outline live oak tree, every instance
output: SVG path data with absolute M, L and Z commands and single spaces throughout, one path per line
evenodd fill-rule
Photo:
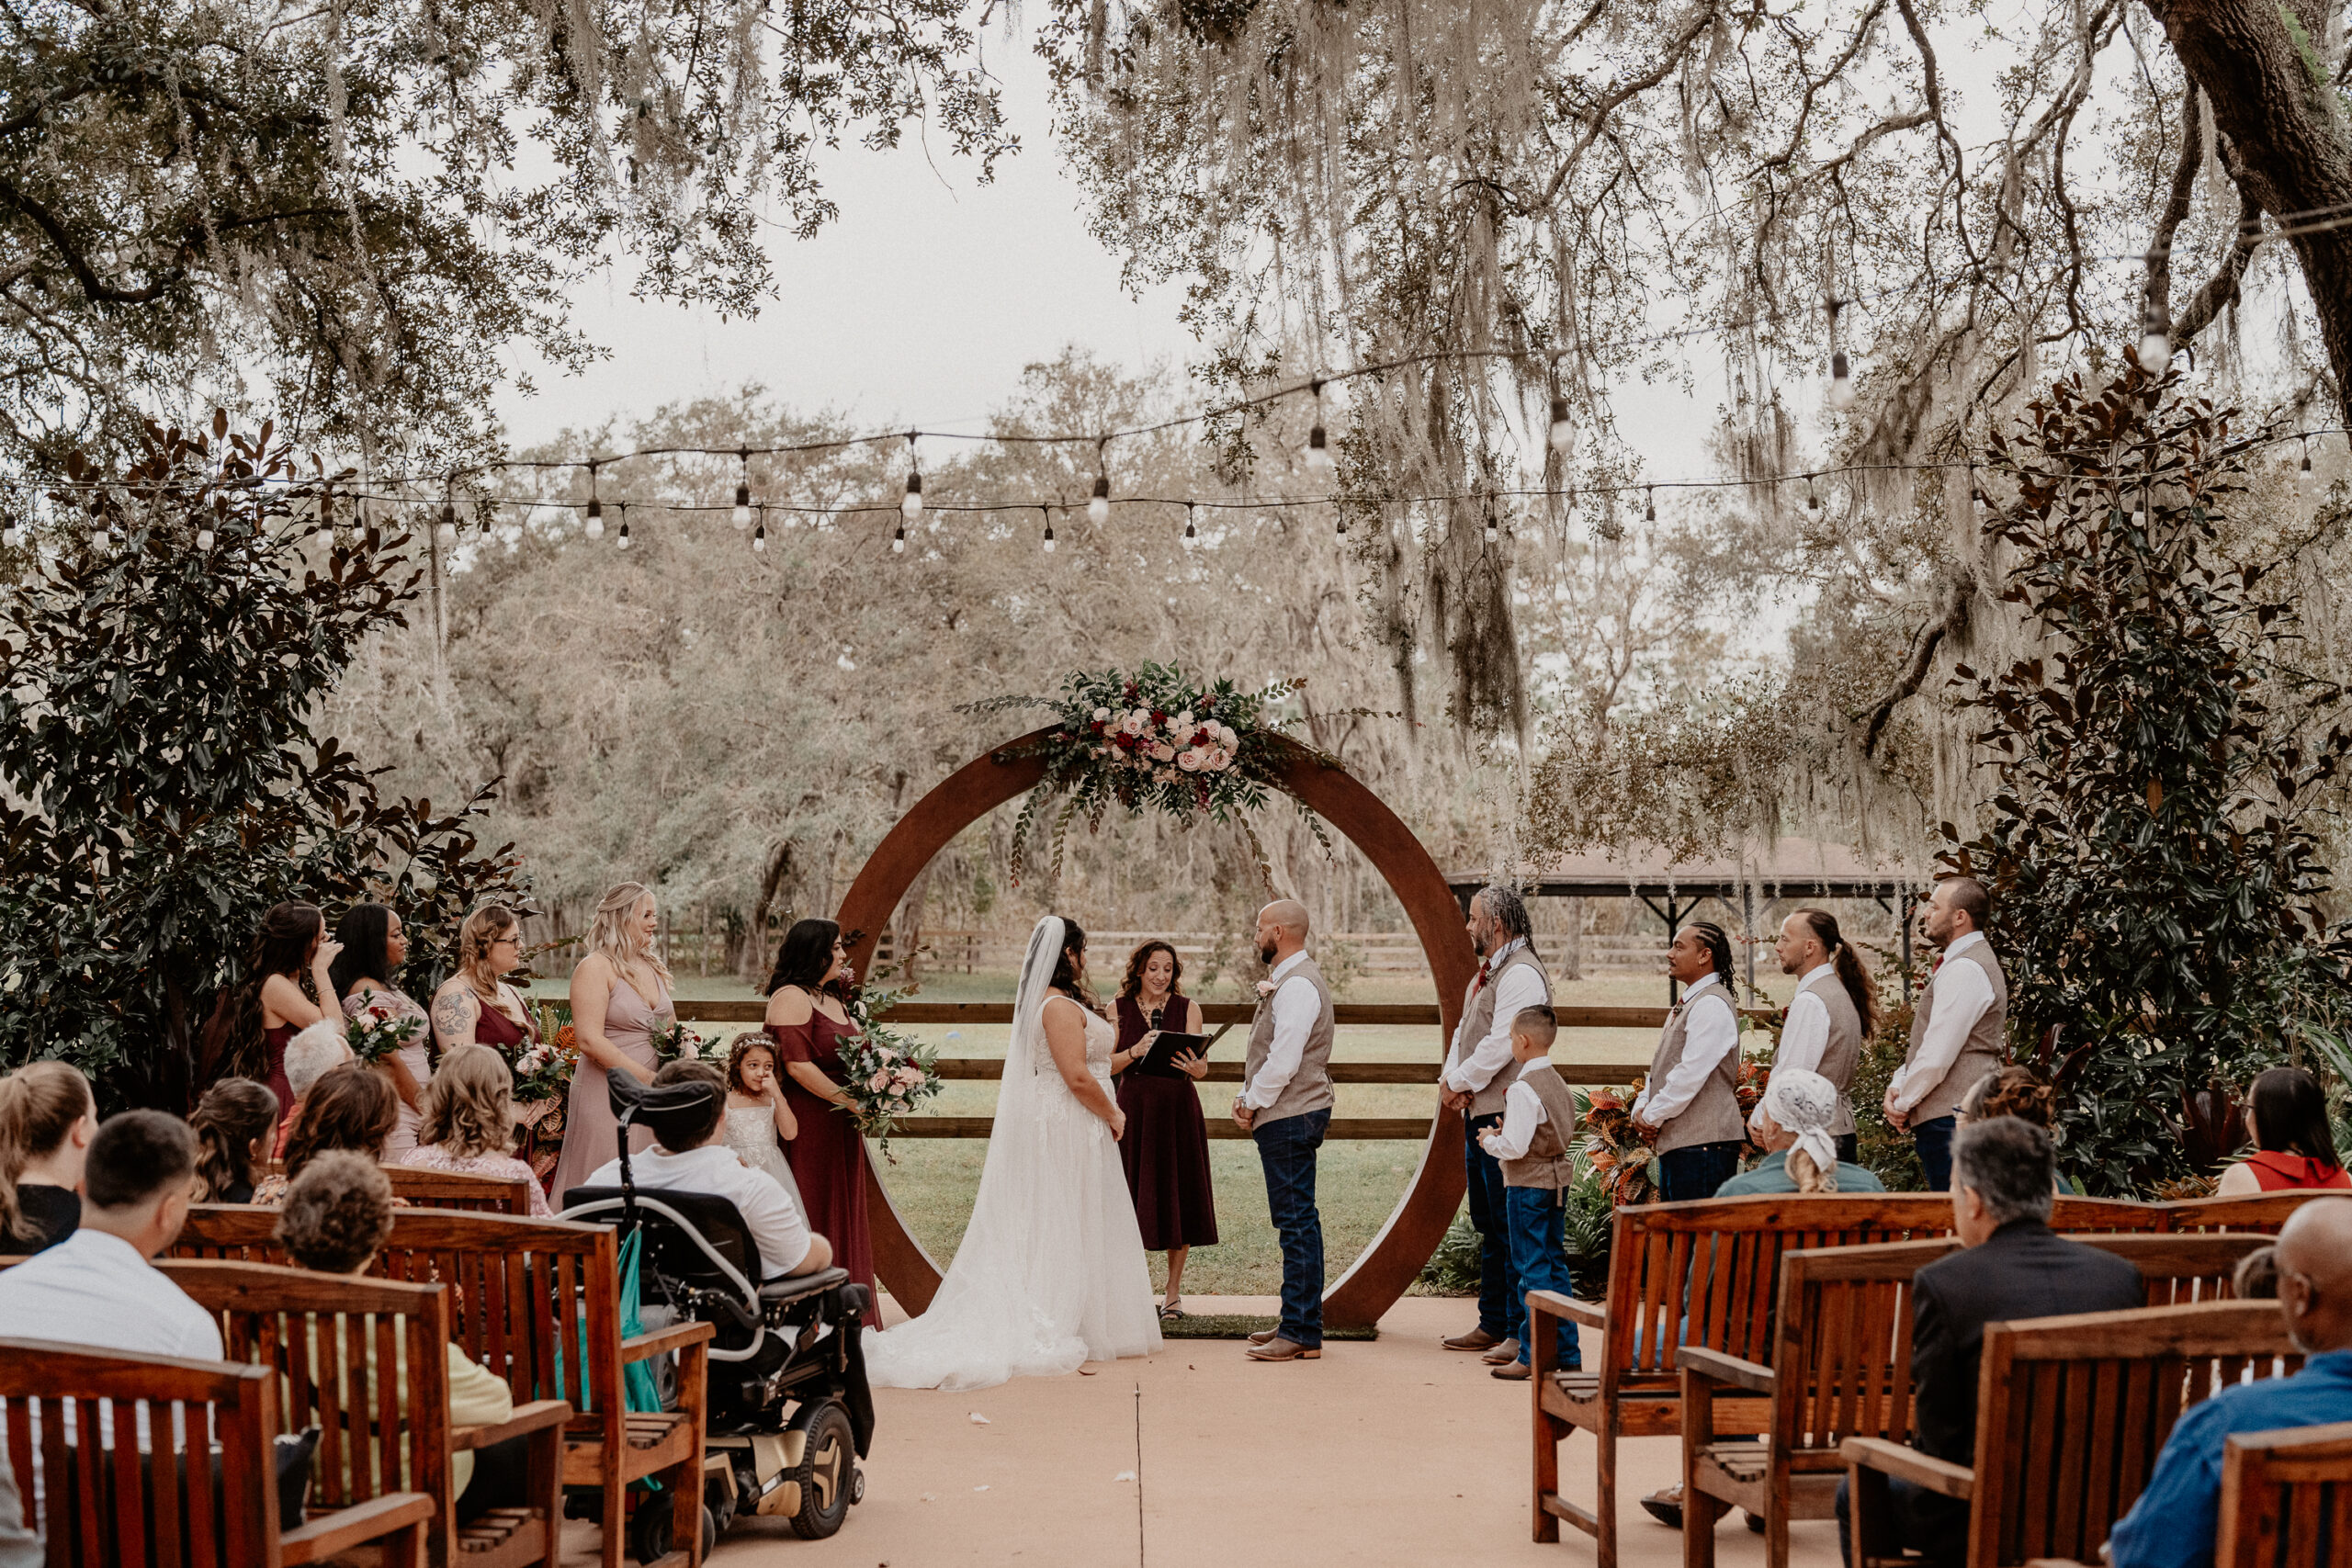
M 487 849 L 475 831 L 492 797 L 486 788 L 455 812 L 379 795 L 373 774 L 319 723 L 319 706 L 365 642 L 402 625 L 420 577 L 400 537 L 376 531 L 322 546 L 293 509 L 311 506 L 337 477 L 302 470 L 268 428 L 244 436 L 217 416 L 209 434 L 149 429 L 139 458 L 117 471 L 74 453 L 56 500 L 74 529 L 24 585 L 0 592 L 0 1064 L 62 1057 L 89 1073 L 108 1110 L 128 1103 L 185 1109 L 192 1084 L 194 1042 L 217 992 L 238 978 L 260 911 L 288 897 L 321 903 L 332 922 L 355 899 L 381 898 L 402 913 L 411 952 L 401 982 L 423 996 L 453 964 L 458 919 L 482 897 L 526 903 L 513 847 Z
M 763 226 L 807 235 L 834 216 L 816 161 L 845 134 L 885 146 L 918 120 L 987 166 L 1013 144 L 956 0 L 632 3 L 628 0 L 24 0 L 0 8 L 0 468 L 53 473 L 71 449 L 134 455 L 146 417 L 197 424 L 215 401 L 274 416 L 290 434 L 383 466 L 427 457 L 441 470 L 493 447 L 487 404 L 508 345 L 527 343 L 561 367 L 594 352 L 569 324 L 569 298 L 587 273 L 618 256 L 635 262 L 639 293 L 747 314 L 771 292 Z

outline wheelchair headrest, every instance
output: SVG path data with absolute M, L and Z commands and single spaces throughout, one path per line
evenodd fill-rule
M 636 1198 L 638 1216 L 650 1248 L 649 1261 L 657 1271 L 681 1283 L 717 1287 L 725 1281 L 701 1249 L 676 1234 L 674 1214 L 756 1287 L 763 1275 L 757 1244 L 732 1201 L 718 1195 L 670 1189 L 639 1189 Z M 611 1224 L 624 1197 L 621 1188 L 580 1186 L 564 1194 L 565 1213 L 599 1207 L 603 1212 L 578 1214 L 588 1222 Z
M 650 1129 L 668 1147 L 672 1134 L 681 1134 L 707 1120 L 709 1104 L 719 1090 L 706 1082 L 679 1082 L 662 1085 L 645 1085 L 628 1073 L 617 1072 L 608 1075 L 608 1101 L 616 1119 L 634 1111 L 633 1124 Z

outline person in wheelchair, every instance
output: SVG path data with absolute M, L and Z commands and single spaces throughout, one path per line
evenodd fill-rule
M 723 1141 L 727 1083 L 718 1065 L 697 1060 L 679 1060 L 662 1066 L 651 1081 L 654 1087 L 703 1082 L 712 1092 L 700 1114 L 685 1109 L 652 1122 L 656 1145 L 629 1160 L 635 1188 L 641 1192 L 670 1190 L 707 1194 L 731 1201 L 757 1247 L 763 1280 L 807 1276 L 831 1268 L 834 1253 L 827 1237 L 813 1233 L 788 1192 L 770 1176 L 749 1168 Z M 618 1157 L 594 1170 L 583 1186 L 596 1189 L 619 1188 L 624 1180 Z

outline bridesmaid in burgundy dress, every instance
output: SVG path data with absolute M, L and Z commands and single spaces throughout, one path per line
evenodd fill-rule
M 1206 1063 L 1190 1053 L 1164 1069 L 1143 1065 L 1157 1032 L 1201 1033 L 1203 1018 L 1198 1003 L 1177 990 L 1182 964 L 1170 943 L 1155 939 L 1139 945 L 1131 954 L 1117 1002 L 1118 1043 L 1112 1058 L 1119 1106 L 1127 1117 L 1127 1132 L 1120 1141 L 1121 1156 L 1146 1250 L 1169 1252 L 1168 1280 L 1162 1319 L 1182 1315 L 1181 1281 L 1190 1248 L 1218 1242 L 1204 1119 L 1194 1083 L 1206 1074 Z
M 843 1073 L 840 1046 L 857 1033 L 833 987 L 850 980 L 837 923 L 813 919 L 797 921 L 785 934 L 771 979 L 764 1028 L 775 1043 L 786 1100 L 800 1132 L 787 1147 L 787 1158 L 806 1205 L 809 1227 L 831 1242 L 835 1263 L 872 1292 L 876 1284 L 867 1209 L 865 1156 L 861 1137 L 838 1083 Z M 866 1321 L 879 1328 L 878 1302 Z
M 323 1019 L 341 1016 L 340 1002 L 329 969 L 343 949 L 327 936 L 323 912 L 312 903 L 288 902 L 271 907 L 261 918 L 242 983 L 223 993 L 204 1028 L 199 1048 L 199 1089 L 225 1077 L 239 1077 L 264 1082 L 277 1099 L 280 1127 L 291 1113 L 294 1099 L 284 1067 L 285 1046 L 297 1032 Z M 306 970 L 311 990 L 301 985 Z

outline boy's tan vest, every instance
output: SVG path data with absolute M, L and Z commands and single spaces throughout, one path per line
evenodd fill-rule
M 1574 1172 L 1568 1150 L 1577 1124 L 1575 1107 L 1568 1089 L 1547 1057 L 1525 1063 L 1517 1080 L 1532 1090 L 1544 1106 L 1546 1119 L 1536 1126 L 1524 1156 L 1499 1162 L 1506 1186 L 1562 1190 L 1573 1183 Z

